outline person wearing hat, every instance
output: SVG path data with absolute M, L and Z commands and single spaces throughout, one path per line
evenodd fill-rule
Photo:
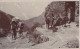
M 16 37 L 17 33 L 16 34 L 17 30 L 16 32 L 17 26 L 16 18 L 13 18 L 11 24 L 12 35 L 12 39 L 15 39 L 16 41 Z

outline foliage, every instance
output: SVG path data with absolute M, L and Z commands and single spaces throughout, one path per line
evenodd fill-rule
M 65 15 L 65 2 L 61 1 L 62 2 L 58 1 L 60 2 L 52 2 L 46 7 L 45 12 L 45 17 L 50 16 L 61 14 L 59 15 Z

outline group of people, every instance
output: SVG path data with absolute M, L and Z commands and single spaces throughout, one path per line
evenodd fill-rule
M 48 17 L 50 16 L 46 17 L 46 26 L 49 30 L 50 28 L 54 30 L 56 29 L 56 26 L 61 26 L 61 25 L 65 27 L 67 27 L 66 24 L 67 22 L 68 24 L 72 21 L 70 21 L 70 17 L 69 19 L 67 16 L 65 16 L 62 18 L 58 15 L 50 17 Z
M 17 33 L 19 33 L 20 38 L 23 34 L 24 23 L 23 25 L 23 23 L 15 19 L 13 21 L 12 19 L 11 26 L 12 39 L 16 39 L 17 37 Z

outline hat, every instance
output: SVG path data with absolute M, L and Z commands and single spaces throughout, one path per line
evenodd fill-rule
M 15 16 L 13 19 L 12 17 L 12 21 L 16 21 L 16 20 Z

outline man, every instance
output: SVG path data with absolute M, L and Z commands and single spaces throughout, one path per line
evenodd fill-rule
M 15 19 L 11 22 L 11 26 L 12 34 L 12 39 L 15 39 L 16 41 L 16 37 L 17 33 L 16 34 L 17 30 L 16 32 L 17 27 L 17 23 L 16 23 Z
M 47 26 L 49 30 L 49 26 L 50 20 L 49 22 L 50 17 L 47 17 L 46 20 L 46 28 Z
M 20 37 L 24 34 L 22 33 L 24 28 L 24 24 L 22 22 L 21 24 L 19 32 L 20 36 Z

